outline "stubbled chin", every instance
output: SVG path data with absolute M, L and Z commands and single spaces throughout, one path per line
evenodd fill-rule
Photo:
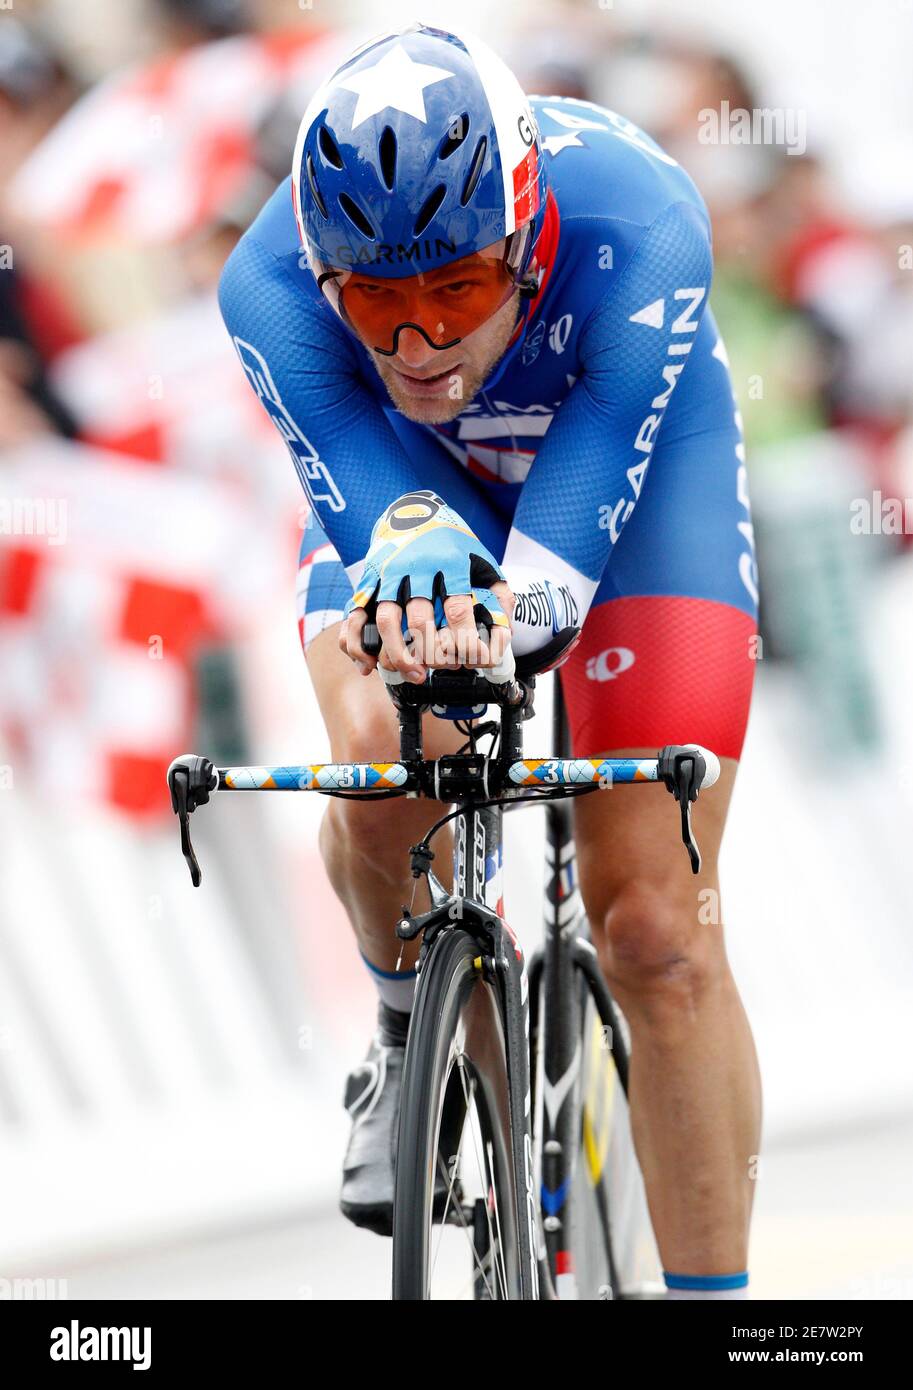
M 520 313 L 519 297 L 515 296 L 490 321 L 465 339 L 461 349 L 462 383 L 462 395 L 456 400 L 446 394 L 440 398 L 428 399 L 410 395 L 405 391 L 401 380 L 390 366 L 381 364 L 384 359 L 375 355 L 375 366 L 397 410 L 414 422 L 424 424 L 445 424 L 457 418 L 471 403 L 508 347 Z
M 450 422 L 462 412 L 471 399 L 468 393 L 459 399 L 455 400 L 446 395 L 434 399 L 418 398 L 407 393 L 395 378 L 383 374 L 382 379 L 396 409 L 413 422 L 429 424 L 441 424 Z

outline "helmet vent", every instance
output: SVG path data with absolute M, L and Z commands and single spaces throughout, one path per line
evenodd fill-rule
M 397 152 L 397 144 L 395 134 L 391 127 L 385 126 L 379 141 L 379 157 L 382 177 L 384 184 L 388 191 L 392 191 L 395 183 Z
M 439 149 L 439 160 L 446 160 L 464 143 L 468 135 L 470 122 L 469 114 L 465 112 L 453 121 Z
M 374 231 L 366 216 L 348 194 L 343 192 L 338 195 L 339 205 L 345 215 L 360 234 L 372 242 L 376 239 Z
M 324 220 L 328 220 L 328 214 L 325 202 L 316 180 L 316 176 L 312 158 L 309 152 L 306 157 L 306 169 L 308 184 L 311 195 L 321 214 Z
M 337 145 L 333 137 L 325 126 L 320 126 L 318 140 L 319 147 L 325 161 L 334 168 L 338 170 L 343 170 L 343 161 Z
M 463 207 L 467 206 L 473 196 L 480 177 L 487 149 L 487 138 L 483 136 L 478 142 L 471 166 L 464 185 L 460 201 Z
M 428 197 L 422 207 L 416 220 L 413 233 L 416 238 L 421 236 L 438 211 L 446 195 L 446 185 L 440 184 Z

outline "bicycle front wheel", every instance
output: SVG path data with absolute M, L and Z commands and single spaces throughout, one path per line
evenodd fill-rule
M 517 1188 L 512 1157 L 505 1035 L 498 987 L 483 974 L 479 943 L 466 931 L 456 928 L 444 932 L 435 944 L 419 978 L 405 1058 L 397 1151 L 393 1228 L 393 1299 L 510 1299 L 521 1297 Z

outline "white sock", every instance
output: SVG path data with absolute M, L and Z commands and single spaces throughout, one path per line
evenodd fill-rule
M 411 1013 L 413 1005 L 416 977 L 416 972 L 414 968 L 394 972 L 384 971 L 378 968 L 361 953 L 362 957 L 377 988 L 381 1000 L 389 1007 L 403 1013 Z

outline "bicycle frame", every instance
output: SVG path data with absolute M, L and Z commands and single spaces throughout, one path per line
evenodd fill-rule
M 542 1029 L 542 1097 L 535 1096 L 538 1151 L 541 1156 L 540 1193 L 544 1237 L 548 1258 L 546 1268 L 556 1270 L 556 1296 L 575 1296 L 576 1280 L 569 1244 L 569 1208 L 580 1144 L 580 1112 L 578 1099 L 582 1068 L 580 1004 L 577 987 L 579 970 L 587 977 L 625 1095 L 628 1081 L 626 1053 L 617 1046 L 619 1023 L 615 1007 L 596 960 L 579 891 L 571 807 L 558 801 L 546 806 L 546 863 L 544 945 L 530 961 L 531 1030 L 535 1036 Z M 560 682 L 555 682 L 552 745 L 561 756 L 570 742 Z M 613 1291 L 619 1288 L 618 1273 L 612 1265 L 609 1276 Z M 604 1223 L 608 1224 L 608 1212 L 602 1212 Z M 531 1063 L 535 1077 L 536 1058 Z
M 492 960 L 494 971 L 501 975 L 511 1134 L 514 1163 L 514 1179 L 518 1196 L 518 1226 L 521 1260 L 521 1284 L 525 1298 L 539 1299 L 539 1264 L 543 1255 L 538 1228 L 538 1205 L 533 1164 L 530 1050 L 529 981 L 524 953 L 517 937 L 504 918 L 503 889 L 503 809 L 499 806 L 467 808 L 456 817 L 454 836 L 454 892 L 450 909 L 465 928 L 473 930 L 466 916 L 466 903 L 483 903 L 491 915 L 485 923 L 493 950 Z
M 189 836 L 189 815 L 216 791 L 314 791 L 345 796 L 421 795 L 458 806 L 454 814 L 454 892 L 448 892 L 432 872 L 428 837 L 411 851 L 412 876 L 426 878 L 431 908 L 415 917 L 407 910 L 395 929 L 402 941 L 422 937 L 418 973 L 438 934 L 458 924 L 480 941 L 479 968 L 499 979 L 503 1016 L 523 1298 L 556 1297 L 550 1274 L 550 1262 L 560 1271 L 563 1235 L 559 1196 L 568 1190 L 578 1143 L 575 1106 L 561 1103 L 574 1088 L 580 1057 L 579 1004 L 573 988 L 578 968 L 585 974 L 604 1024 L 614 1029 L 618 1022 L 591 944 L 577 929 L 585 930 L 575 884 L 570 807 L 551 803 L 547 806 L 547 841 L 550 860 L 544 952 L 533 964 L 536 1001 L 543 976 L 547 1064 L 542 1078 L 549 1139 L 555 1142 L 543 1169 L 544 1236 L 534 1175 L 530 1049 L 530 983 L 522 947 L 503 916 L 503 810 L 511 801 L 558 797 L 583 790 L 662 780 L 680 803 L 683 838 L 696 873 L 701 861 L 691 830 L 690 807 L 702 787 L 715 781 L 720 768 L 715 756 L 693 745 L 666 747 L 656 759 L 522 758 L 521 723 L 532 715 L 534 676 L 495 687 L 476 672 L 437 672 L 426 687 L 397 686 L 393 697 L 400 718 L 401 756 L 398 762 L 214 768 L 210 760 L 189 754 L 174 760 L 167 773 L 173 808 L 180 820 L 182 849 L 196 887 L 202 876 Z M 431 707 L 463 707 L 473 719 L 488 701 L 501 705 L 498 758 L 472 751 L 427 761 L 422 748 L 422 714 Z M 560 689 L 556 684 L 555 744 L 560 754 L 567 745 Z

